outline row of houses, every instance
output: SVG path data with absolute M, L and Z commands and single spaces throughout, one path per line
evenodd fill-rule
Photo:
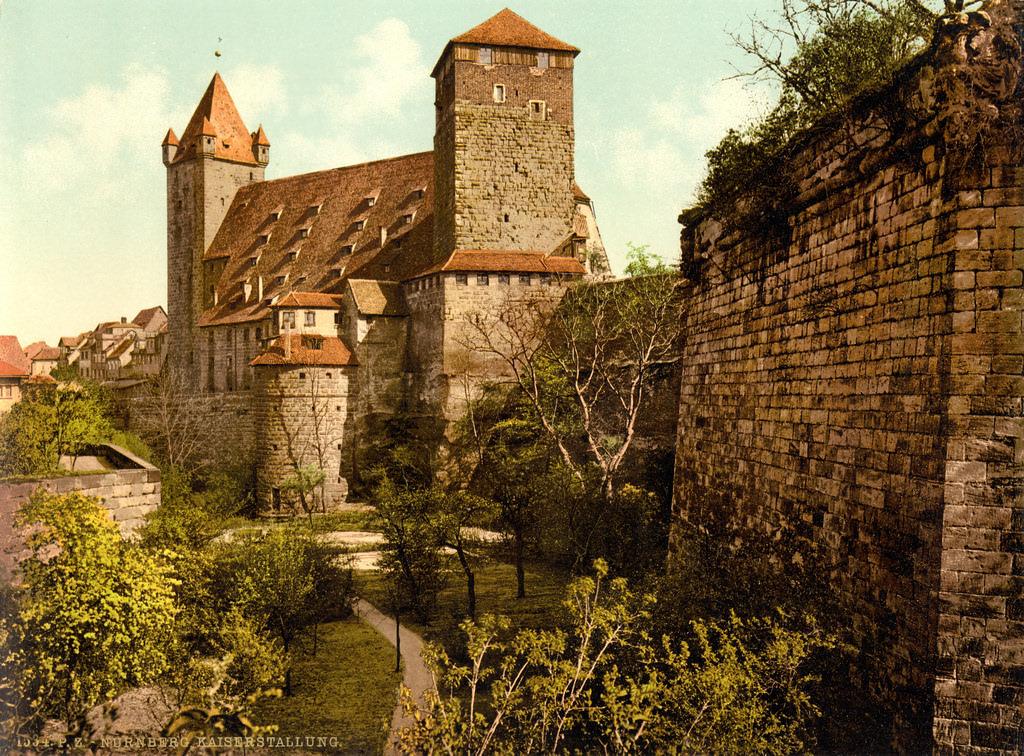
M 114 386 L 155 376 L 161 370 L 167 349 L 167 315 L 162 306 L 143 309 L 130 321 L 124 316 L 120 320 L 100 323 L 94 329 L 72 337 L 62 337 L 54 348 L 41 341 L 22 348 L 17 336 L 0 334 L 0 415 L 21 399 L 23 386 L 26 382 L 45 379 L 58 366 L 74 366 L 83 377 Z

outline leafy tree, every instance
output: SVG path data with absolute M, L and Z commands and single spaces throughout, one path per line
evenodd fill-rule
M 123 540 L 116 526 L 95 499 L 76 493 L 52 495 L 39 491 L 19 511 L 15 520 L 24 531 L 31 556 L 21 564 L 24 586 L 18 612 L 7 629 L 11 642 L 6 651 L 6 663 L 17 670 L 18 693 L 38 720 L 54 717 L 71 726 L 86 709 L 127 689 L 154 681 L 167 666 L 166 648 L 176 612 L 170 567 L 158 558 Z
M 427 514 L 429 500 L 423 489 L 407 488 L 394 482 L 382 468 L 375 472 L 376 482 L 372 493 L 371 502 L 383 526 L 382 532 L 384 539 L 378 564 L 389 584 L 397 612 L 408 605 L 425 622 L 435 607 L 437 594 L 444 584 L 446 569 L 436 531 L 431 528 Z
M 279 485 L 281 493 L 295 494 L 298 498 L 301 508 L 307 515 L 310 527 L 312 528 L 312 515 L 315 509 L 316 500 L 314 494 L 316 490 L 323 482 L 325 478 L 325 471 L 311 464 L 296 468 L 294 473 L 280 481 Z
M 806 691 L 808 680 L 803 664 L 814 649 L 831 647 L 830 640 L 785 630 L 772 623 L 748 624 L 737 619 L 724 623 L 694 623 L 691 644 L 653 641 L 643 629 L 652 598 L 633 594 L 623 579 L 608 581 L 606 565 L 597 561 L 594 576 L 579 579 L 569 587 L 566 603 L 570 619 L 567 630 L 523 630 L 508 638 L 509 620 L 486 616 L 479 625 L 466 621 L 468 664 L 457 664 L 438 646 L 428 646 L 425 656 L 435 679 L 422 711 L 405 691 L 403 703 L 414 724 L 401 732 L 401 749 L 407 753 L 426 752 L 520 754 L 571 752 L 631 754 L 664 752 L 714 754 L 749 753 L 786 754 L 806 748 L 802 724 L 817 713 Z
M 58 452 L 53 432 L 54 410 L 52 406 L 23 400 L 14 404 L 8 412 L 0 417 L 0 476 L 38 475 L 50 472 L 57 468 Z
M 471 548 L 476 540 L 470 534 L 470 529 L 489 524 L 495 517 L 497 508 L 494 502 L 462 490 L 446 491 L 437 486 L 419 493 L 425 500 L 424 515 L 440 546 L 450 548 L 455 552 L 466 581 L 469 618 L 476 620 L 475 576 Z

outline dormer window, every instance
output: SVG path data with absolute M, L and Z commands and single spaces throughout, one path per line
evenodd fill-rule
M 492 65 L 492 49 L 489 47 L 481 47 L 478 51 L 478 63 L 485 65 Z
M 286 275 L 284 275 L 276 277 L 275 281 L 278 286 L 282 286 L 285 284 L 286 280 Z
M 413 198 L 418 200 L 423 198 L 425 194 L 425 189 L 421 188 L 414 190 Z
M 269 231 L 258 235 L 257 241 L 261 244 L 265 244 L 268 242 L 271 235 Z
M 414 217 L 414 213 L 408 213 L 402 216 L 402 220 L 404 224 L 412 224 Z
M 293 250 L 288 253 L 288 260 L 292 262 L 296 261 L 299 253 L 298 250 Z
M 325 200 L 321 199 L 316 199 L 310 206 L 308 210 L 308 214 L 314 216 L 319 215 Z
M 270 213 L 270 221 L 279 221 L 280 217 L 284 207 L 278 207 Z
M 249 263 L 250 267 L 255 267 L 257 264 L 258 258 L 257 256 L 253 256 L 249 258 Z
M 537 68 L 544 69 L 549 67 L 549 52 L 537 52 Z
M 299 233 L 299 238 L 303 239 L 308 238 L 310 228 L 306 227 L 299 230 L 298 235 Z
M 354 249 L 354 245 L 350 244 L 346 244 L 341 247 L 341 253 L 347 255 L 352 253 Z
M 493 101 L 496 103 L 504 103 L 506 99 L 505 86 L 502 84 L 495 84 L 493 88 Z
M 364 229 L 366 224 L 365 219 L 355 221 L 355 230 L 360 231 Z

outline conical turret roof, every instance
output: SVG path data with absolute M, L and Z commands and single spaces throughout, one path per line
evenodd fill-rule
M 227 160 L 256 164 L 252 149 L 252 139 L 219 73 L 215 74 L 184 131 L 172 162 L 179 162 L 196 156 L 199 138 L 205 134 L 217 136 L 214 157 Z

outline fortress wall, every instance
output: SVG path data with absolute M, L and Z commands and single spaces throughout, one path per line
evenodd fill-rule
M 794 189 L 779 225 L 730 226 L 707 214 L 684 219 L 682 268 L 691 277 L 684 331 L 675 481 L 676 539 L 684 524 L 794 533 L 846 606 L 860 652 L 859 683 L 893 711 L 893 744 L 902 752 L 1010 753 L 1015 746 L 1024 698 L 1024 363 L 1024 171 L 1015 152 L 1021 110 L 1010 99 L 995 103 L 1005 117 L 977 142 L 965 146 L 934 104 L 915 111 L 907 104 L 941 68 L 922 67 L 890 100 L 873 105 L 900 106 L 910 125 L 898 130 L 872 116 L 807 138 L 793 156 L 787 172 Z M 960 30 L 976 45 L 986 43 L 979 29 Z

